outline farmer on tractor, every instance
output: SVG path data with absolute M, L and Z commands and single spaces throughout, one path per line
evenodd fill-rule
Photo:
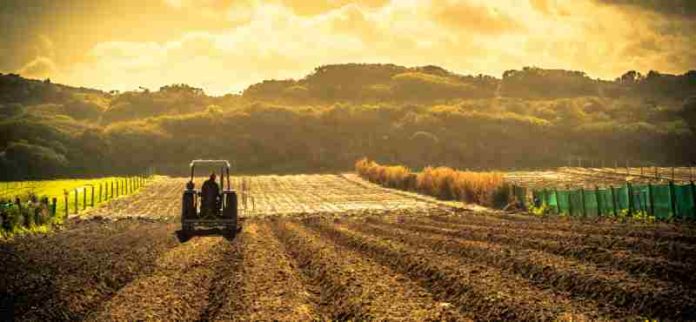
M 216 215 L 218 214 L 219 206 L 220 189 L 216 181 L 216 177 L 215 172 L 212 172 L 209 179 L 205 181 L 202 187 L 201 194 L 201 213 L 209 215 L 211 214 Z

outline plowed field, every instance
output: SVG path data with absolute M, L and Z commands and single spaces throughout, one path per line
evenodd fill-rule
M 696 231 L 695 227 L 658 224 L 588 222 L 469 211 L 427 198 L 394 191 L 361 181 L 354 176 L 306 175 L 235 178 L 235 185 L 247 181 L 250 201 L 240 232 L 233 238 L 225 238 L 212 231 L 204 231 L 183 242 L 177 238 L 180 193 L 186 179 L 162 179 L 147 186 L 143 191 L 88 212 L 83 219 L 71 221 L 66 227 L 48 235 L 22 236 L 0 244 L 0 317 L 21 320 L 315 320 L 527 320 L 696 319 Z

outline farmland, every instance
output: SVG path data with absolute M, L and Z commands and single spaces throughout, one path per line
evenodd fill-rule
M 69 319 L 106 320 L 180 319 L 185 320 L 305 320 L 312 319 L 515 320 L 660 319 L 696 319 L 696 287 L 695 272 L 696 230 L 691 226 L 665 223 L 617 222 L 593 222 L 560 218 L 544 218 L 467 210 L 432 198 L 384 188 L 359 179 L 355 174 L 235 177 L 233 186 L 247 185 L 249 204 L 242 215 L 241 232 L 232 240 L 206 230 L 184 242 L 177 238 L 180 193 L 186 178 L 160 178 L 134 194 L 85 212 L 80 219 L 70 220 L 64 229 L 45 235 L 20 236 L 1 244 L 0 301 L 16 318 L 34 320 Z
M 562 167 L 554 170 L 542 171 L 525 171 L 507 172 L 505 175 L 505 181 L 515 184 L 530 187 L 539 188 L 550 187 L 593 188 L 597 186 L 621 185 L 627 182 L 636 183 L 641 183 L 664 184 L 673 179 L 674 182 L 682 182 L 687 183 L 696 179 L 696 168 L 688 167 L 677 167 L 673 168 L 665 167 L 650 167 L 634 168 L 636 167 L 601 168 Z

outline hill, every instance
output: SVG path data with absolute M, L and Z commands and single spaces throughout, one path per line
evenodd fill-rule
M 565 164 L 569 158 L 581 158 L 607 162 L 686 163 L 696 161 L 696 154 L 690 146 L 696 141 L 696 71 L 674 76 L 651 71 L 645 76 L 631 70 L 613 81 L 593 79 L 581 71 L 550 70 L 531 67 L 505 72 L 501 77 L 460 75 L 435 66 L 413 67 L 390 65 L 347 64 L 322 66 L 300 80 L 270 80 L 249 86 L 242 95 L 208 96 L 203 90 L 183 84 L 165 86 L 156 91 L 106 92 L 26 79 L 14 74 L 0 75 L 0 179 L 43 178 L 70 175 L 127 174 L 155 165 L 160 172 L 177 173 L 192 158 L 225 158 L 233 160 L 239 172 L 296 172 L 348 170 L 357 158 L 367 155 L 386 162 L 395 161 L 413 166 L 445 164 L 460 168 L 544 167 Z

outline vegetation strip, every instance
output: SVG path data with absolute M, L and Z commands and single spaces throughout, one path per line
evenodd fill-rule
M 372 257 L 381 263 L 414 279 L 434 294 L 439 300 L 449 302 L 466 312 L 471 312 L 478 320 L 545 320 L 597 318 L 598 314 L 594 309 L 578 302 L 572 303 L 563 297 L 555 296 L 546 291 L 535 288 L 522 279 L 504 274 L 495 269 L 475 263 L 469 263 L 433 253 L 429 250 L 416 248 L 400 243 L 369 236 L 318 220 L 309 220 L 304 223 L 326 238 Z

